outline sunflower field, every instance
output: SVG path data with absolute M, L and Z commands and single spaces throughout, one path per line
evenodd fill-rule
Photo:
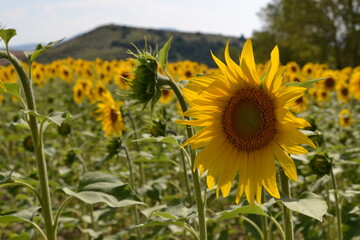
M 0 239 L 107 239 L 214 239 L 326 239 L 331 240 L 360 239 L 360 119 L 360 66 L 334 69 L 325 64 L 310 62 L 300 67 L 296 62 L 280 63 L 281 48 L 275 47 L 269 55 L 269 61 L 263 64 L 255 63 L 251 39 L 246 40 L 238 59 L 231 59 L 227 46 L 221 60 L 213 54 L 217 69 L 192 61 L 168 62 L 167 57 L 171 52 L 171 39 L 159 49 L 131 49 L 128 59 L 110 61 L 99 59 L 92 61 L 68 58 L 45 64 L 36 61 L 37 57 L 57 44 L 38 45 L 34 52 L 26 52 L 27 62 L 21 62 L 7 50 L 10 40 L 17 32 L 12 29 L 1 29 L 0 34 L 5 50 L 0 52 L 0 59 L 5 59 L 8 64 L 0 67 Z

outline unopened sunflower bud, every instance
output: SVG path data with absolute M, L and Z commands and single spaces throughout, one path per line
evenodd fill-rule
M 151 126 L 149 130 L 151 135 L 155 137 L 164 136 L 165 136 L 166 132 L 166 125 L 163 120 L 153 120 L 151 124 Z
M 108 154 L 113 155 L 117 154 L 117 152 L 118 154 L 122 145 L 122 141 L 120 137 L 115 137 L 113 138 L 112 138 L 107 146 L 107 148 Z
M 76 158 L 76 152 L 74 150 L 70 150 L 70 152 L 69 150 L 65 158 L 65 162 L 67 166 L 72 165 L 74 162 Z
M 23 141 L 23 146 L 27 151 L 34 152 L 34 144 L 31 136 L 27 136 Z
M 326 175 L 324 174 L 329 174 L 331 169 L 331 163 L 327 157 L 321 154 L 317 154 L 313 156 L 310 161 L 310 166 L 312 170 L 316 175 L 321 176 Z
M 71 125 L 67 123 L 65 123 L 63 122 L 58 128 L 58 133 L 63 136 L 66 136 L 71 133 Z

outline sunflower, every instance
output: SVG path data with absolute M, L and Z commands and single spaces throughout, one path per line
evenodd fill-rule
M 297 171 L 293 161 L 288 154 L 304 154 L 308 151 L 298 144 L 306 144 L 315 148 L 314 143 L 296 128 L 311 126 L 306 120 L 295 117 L 289 110 L 292 103 L 302 96 L 305 88 L 291 86 L 282 88 L 282 76 L 285 68 L 279 68 L 279 52 L 277 46 L 272 50 L 269 70 L 263 80 L 258 77 L 255 64 L 251 40 L 249 38 L 245 43 L 240 57 L 239 66 L 230 58 L 228 44 L 225 50 L 225 58 L 226 64 L 220 61 L 216 56 L 211 55 L 221 71 L 221 74 L 198 77 L 190 80 L 194 84 L 203 85 L 196 91 L 185 88 L 183 89 L 185 100 L 190 104 L 190 109 L 183 114 L 196 120 L 178 120 L 179 124 L 205 127 L 186 141 L 183 146 L 189 144 L 194 149 L 204 147 L 197 156 L 194 162 L 193 169 L 199 168 L 201 175 L 207 170 L 207 186 L 211 189 L 217 184 L 216 195 L 221 191 L 224 198 L 229 194 L 235 177 L 239 178 L 235 200 L 238 204 L 244 191 L 249 204 L 254 205 L 254 200 L 261 205 L 261 194 L 263 186 L 274 198 L 280 198 L 276 180 L 276 162 L 283 168 L 286 175 L 292 180 L 297 181 Z
M 350 91 L 354 98 L 360 100 L 360 71 L 353 73 L 350 79 Z
M 346 109 L 342 109 L 339 115 L 339 123 L 341 127 L 351 126 L 352 123 L 352 119 L 350 111 Z
M 163 103 L 167 103 L 166 104 L 170 102 L 173 98 L 174 100 L 174 93 L 171 91 L 167 89 L 161 89 L 161 96 L 159 100 L 159 102 Z
M 102 100 L 102 101 L 97 104 L 98 109 L 95 112 L 101 115 L 96 118 L 96 120 L 101 122 L 102 124 L 102 128 L 104 131 L 106 136 L 112 136 L 116 134 L 117 135 L 121 136 L 123 131 L 125 130 L 125 126 L 123 122 L 122 114 L 121 113 L 120 108 L 123 104 L 123 102 L 119 101 L 115 101 L 109 92 L 107 92 L 107 93 Z

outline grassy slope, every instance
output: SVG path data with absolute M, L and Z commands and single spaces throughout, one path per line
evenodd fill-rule
M 230 41 L 234 55 L 239 53 L 239 49 L 243 46 L 244 39 L 231 37 L 227 37 L 220 35 L 215 35 L 195 33 L 188 33 L 172 31 L 144 29 L 113 25 L 107 25 L 95 29 L 89 32 L 67 41 L 49 51 L 39 58 L 39 62 L 49 62 L 61 58 L 71 57 L 76 58 L 81 58 L 91 60 L 98 58 L 110 60 L 115 59 L 123 59 L 131 56 L 127 53 L 128 49 L 135 51 L 134 47 L 129 43 L 134 43 L 139 49 L 143 49 L 145 35 L 149 42 L 155 49 L 155 43 L 161 46 L 173 35 L 174 39 L 170 50 L 169 61 L 178 61 L 187 59 L 204 63 L 210 66 L 214 66 L 213 61 L 210 55 L 210 49 L 217 55 L 221 55 L 225 45 L 228 40 Z

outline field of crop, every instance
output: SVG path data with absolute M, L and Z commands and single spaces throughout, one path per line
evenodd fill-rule
M 35 62 L 37 56 L 49 46 L 43 46 L 29 56 L 29 63 L 19 62 L 5 51 L 0 52 L 0 58 L 7 59 L 11 64 L 0 67 L 0 239 L 60 239 L 292 239 L 360 239 L 360 166 L 360 66 L 333 69 L 325 64 L 311 63 L 300 66 L 294 61 L 277 66 L 275 48 L 268 63 L 252 65 L 249 42 L 245 46 L 238 66 L 225 55 L 225 61 L 214 58 L 219 68 L 209 68 L 205 65 L 190 61 L 166 62 L 170 41 L 155 55 L 145 51 L 129 55 L 129 59 L 108 61 L 102 60 L 60 59 L 48 64 Z M 276 140 L 282 153 L 266 151 L 268 144 L 253 136 L 254 131 L 265 140 L 270 136 L 272 142 Z M 224 131 L 231 144 L 216 140 L 218 131 Z M 229 91 L 241 81 L 246 82 L 226 101 Z M 276 126 L 268 133 L 261 132 L 270 121 Z M 10 33 L 2 29 L 1 36 L 5 43 Z M 270 117 L 265 116 L 270 110 L 264 102 L 272 101 Z M 221 113 L 219 122 L 214 122 L 217 111 Z M 220 121 L 222 128 L 214 129 Z M 230 127 L 224 127 L 228 120 Z

